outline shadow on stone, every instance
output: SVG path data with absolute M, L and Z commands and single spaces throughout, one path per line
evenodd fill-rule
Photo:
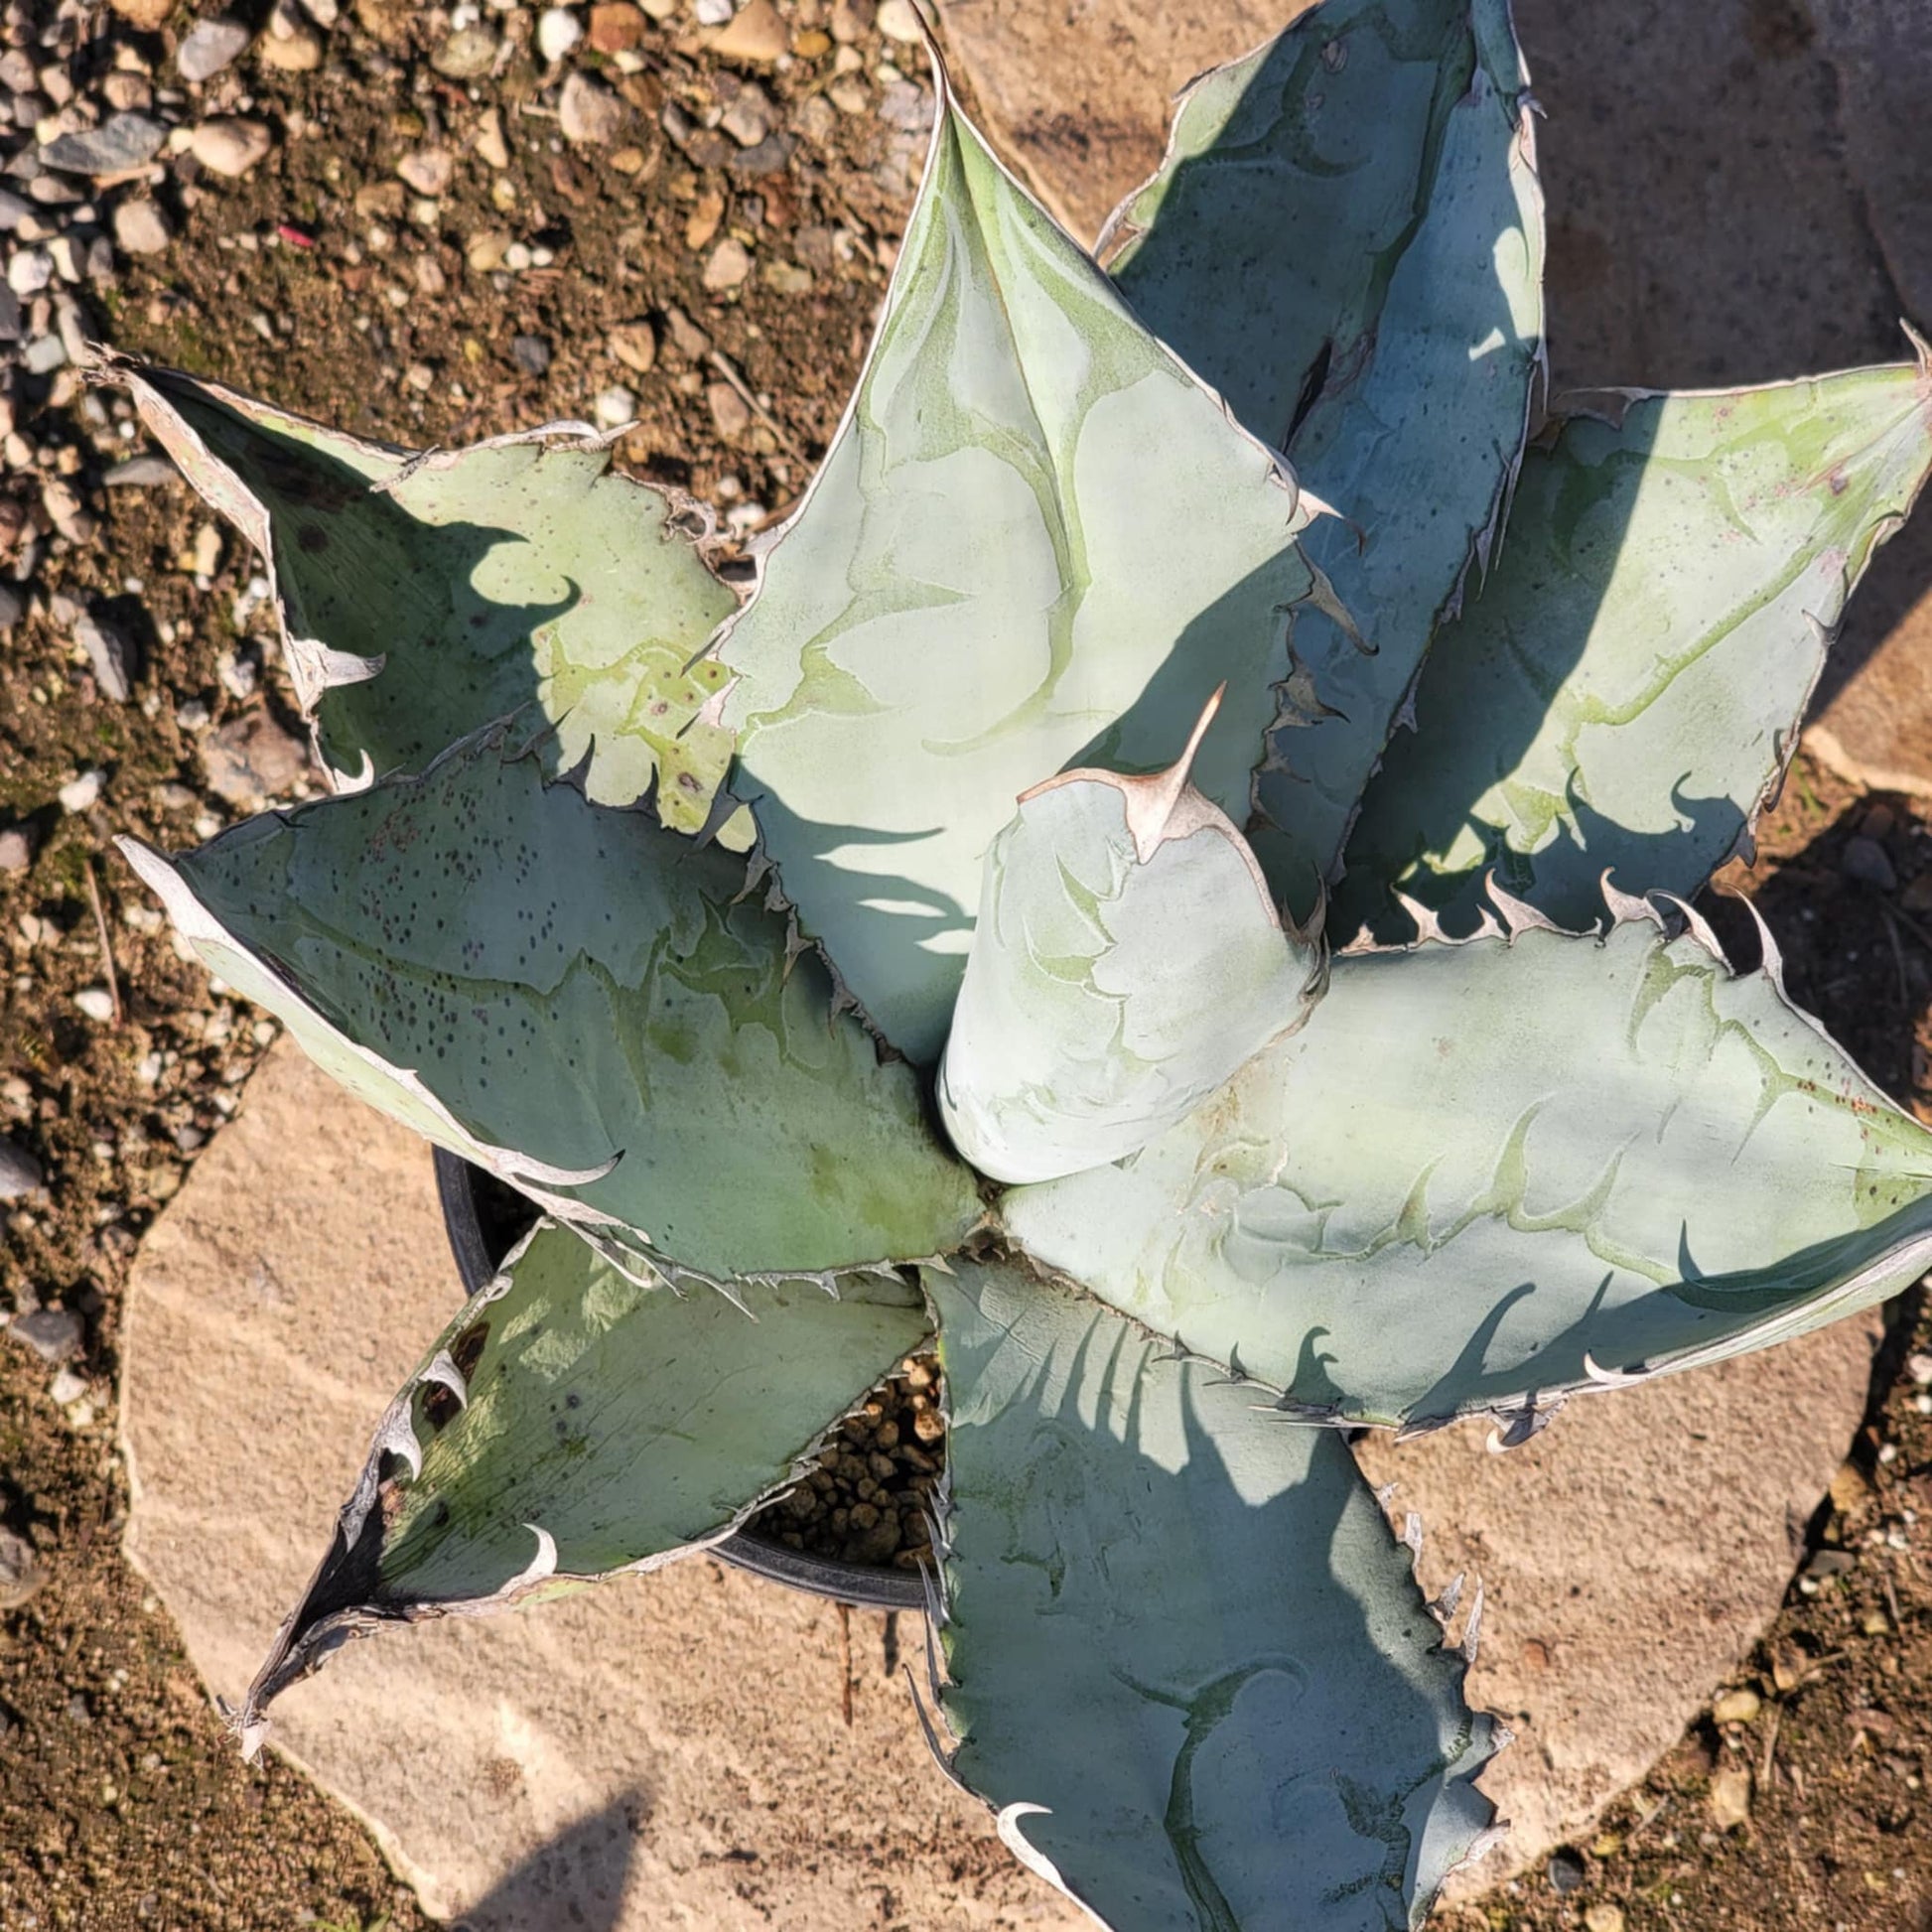
M 536 1932 L 536 1928 L 555 1928 L 560 1932 L 613 1932 L 621 1922 L 624 1893 L 636 1838 L 648 1825 L 651 1808 L 647 1794 L 637 1791 L 622 1795 L 559 1832 L 503 1877 L 485 1896 L 454 1922 L 453 1932 Z
M 1565 6 L 1558 0 L 1518 0 L 1517 23 L 1547 119 L 1538 126 L 1539 160 L 1549 205 L 1548 321 L 1553 391 L 1608 383 L 1657 387 L 1731 386 L 1903 357 L 1901 318 L 1928 324 L 1908 303 L 1915 283 L 1932 287 L 1932 248 L 1915 276 L 1901 251 L 1882 247 L 1887 207 L 1863 172 L 1850 124 L 1872 113 L 1847 94 L 1870 55 L 1863 10 L 1801 0 L 1723 0 L 1695 10 Z M 1828 662 L 1815 707 L 1823 712 L 1932 585 L 1932 533 L 1920 519 L 1874 564 Z M 1932 174 L 1932 119 L 1917 115 L 1884 124 L 1883 144 L 1897 179 Z M 1894 79 L 1921 92 L 1932 79 L 1932 41 L 1899 36 Z

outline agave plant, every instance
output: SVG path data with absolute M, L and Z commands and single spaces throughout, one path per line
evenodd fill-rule
M 1503 0 L 1331 0 L 1183 95 L 1166 164 L 1117 215 L 1105 271 L 1017 186 L 947 93 L 875 345 L 824 466 L 738 597 L 714 576 L 693 506 L 610 471 L 606 442 L 578 425 L 419 456 L 355 440 L 175 372 L 119 367 L 147 423 L 272 571 L 289 666 L 337 795 L 247 821 L 191 854 L 127 853 L 203 957 L 359 1094 L 523 1190 L 544 1218 L 437 1340 L 384 1417 L 329 1551 L 238 1715 L 251 1749 L 272 1697 L 372 1625 L 506 1605 L 707 1548 L 784 1487 L 893 1364 L 937 1336 L 950 1408 L 929 1574 L 942 1757 L 1024 1861 L 1118 1928 L 1410 1924 L 1492 1820 L 1474 1779 L 1499 1736 L 1462 1699 L 1466 1645 L 1452 1650 L 1335 1426 L 1426 1430 L 1476 1413 L 1520 1441 L 1566 1399 L 1744 1351 L 1881 1301 L 1932 1261 L 1932 1145 L 1785 996 L 1768 936 L 1761 971 L 1733 976 L 1689 898 L 1751 838 L 1853 582 L 1909 507 L 1932 458 L 1932 372 L 1920 361 L 1741 391 L 1541 402 L 1541 214 L 1523 69 Z

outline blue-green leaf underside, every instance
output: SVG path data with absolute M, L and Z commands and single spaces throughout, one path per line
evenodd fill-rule
M 910 1068 L 881 1059 L 872 1037 L 849 1013 L 834 1017 L 834 989 L 815 955 L 793 957 L 785 920 L 747 895 L 745 861 L 660 828 L 647 812 L 595 806 L 570 782 L 552 781 L 500 727 L 456 747 L 424 774 L 249 821 L 170 864 L 142 847 L 130 852 L 215 973 L 286 1020 L 308 1051 L 358 1094 L 465 1157 L 487 1166 L 593 1237 L 704 1277 L 819 1272 L 949 1252 L 981 1213 L 972 1176 L 937 1144 Z
M 676 830 L 703 826 L 732 755 L 729 734 L 696 716 L 727 680 L 721 665 L 691 662 L 737 602 L 692 541 L 690 507 L 675 495 L 611 471 L 609 440 L 580 425 L 558 425 L 467 449 L 416 454 L 362 441 L 172 370 L 123 372 L 144 420 L 210 503 L 233 520 L 269 565 L 299 699 L 313 718 L 323 759 L 342 779 L 419 770 L 461 737 L 523 708 L 557 726 L 543 753 L 553 772 L 584 764 L 583 786 L 597 802 L 629 805 L 656 785 L 659 815 Z
M 1515 1408 L 1617 1378 L 1743 1351 L 1878 1303 L 1932 1264 L 1932 1136 L 1887 1101 L 1764 974 L 1734 978 L 1693 937 L 1669 943 L 1640 918 L 1597 941 L 1535 928 L 1515 937 L 1339 959 L 1312 1024 L 1251 1061 L 1222 1092 L 1163 1139 L 1118 1165 L 1006 1195 L 1000 1212 L 1027 1250 L 1157 1331 L 1281 1390 L 1300 1412 L 1392 1425 Z
M 1488 581 L 1439 636 L 1416 695 L 1417 730 L 1395 738 L 1351 839 L 1331 929 L 1344 940 L 1367 924 L 1383 939 L 1408 938 L 1415 925 L 1392 892 L 1414 898 L 1454 934 L 1478 923 L 1484 874 L 1566 926 L 1591 920 L 1605 868 L 1625 892 L 1668 891 L 1688 899 L 1748 837 L 1761 803 L 1780 781 L 1834 629 L 1872 552 L 1905 518 L 1932 464 L 1932 374 L 1903 364 L 1728 392 L 1618 395 L 1566 416 L 1525 460 L 1502 555 Z
M 1341 514 L 1312 523 L 1302 544 L 1372 647 L 1355 649 L 1329 612 L 1306 605 L 1296 616 L 1291 646 L 1309 674 L 1289 681 L 1257 785 L 1253 841 L 1281 896 L 1305 900 L 1309 877 L 1331 875 L 1360 796 L 1412 687 L 1440 615 L 1453 605 L 1472 558 L 1486 557 L 1521 451 L 1542 354 L 1543 215 L 1522 67 L 1505 0 L 1326 0 L 1258 52 L 1202 76 L 1182 95 L 1166 164 L 1115 217 L 1129 238 L 1112 265 L 1115 279 L 1142 319 L 1227 399 L 1242 423 L 1287 453 L 1304 484 Z
M 1169 764 L 1217 684 L 1230 692 L 1193 767 L 1197 786 L 1240 823 L 1286 662 L 1285 614 L 1311 585 L 1293 540 L 1298 501 L 1272 454 L 1230 422 L 1221 404 L 1138 323 L 1088 257 L 1006 175 L 942 90 L 934 143 L 877 339 L 847 419 L 806 498 L 763 561 L 759 593 L 719 646 L 737 676 L 724 715 L 740 737 L 739 792 L 752 803 L 788 897 L 886 1037 L 917 1061 L 937 1058 L 965 963 L 985 853 L 1023 791 L 1075 764 L 1143 773 Z
M 1446 1651 L 1400 1548 L 1338 1436 L 1295 1426 L 1202 1365 L 1173 1360 L 1142 1330 L 1083 1296 L 1007 1267 L 966 1264 L 950 1279 L 927 1273 L 949 1392 L 950 1510 L 944 1526 L 946 1718 L 959 1742 L 950 1769 L 1000 1813 L 1002 1835 L 1024 1859 L 1121 1932 L 1226 1932 L 1260 1925 L 1378 1932 L 1419 1923 L 1448 1868 L 1467 1854 L 1493 1813 L 1470 1779 L 1494 1749 L 1493 1727 L 1462 1701 L 1463 1660 Z
M 507 1605 L 533 1592 L 670 1561 L 734 1528 L 796 1473 L 825 1433 L 931 1335 L 919 1293 L 897 1277 L 845 1277 L 835 1296 L 808 1282 L 748 1287 L 742 1309 L 715 1295 L 643 1287 L 620 1273 L 571 1232 L 545 1222 L 454 1318 L 390 1408 L 331 1549 L 251 1691 L 245 1724 L 351 1629 L 381 1621 Z
M 1319 946 L 1284 929 L 1252 852 L 1235 827 L 1174 771 L 1139 779 L 1077 770 L 1030 794 L 988 855 L 980 915 L 938 1081 L 940 1114 L 956 1148 L 983 1174 L 1008 1182 L 1051 1178 L 1128 1155 L 1184 1116 L 1264 1044 L 1303 1022 L 1318 984 Z

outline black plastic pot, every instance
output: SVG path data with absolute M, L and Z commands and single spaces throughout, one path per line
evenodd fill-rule
M 500 1262 L 533 1221 L 536 1212 L 526 1200 L 491 1175 L 439 1148 L 434 1151 L 437 1185 L 451 1248 L 467 1294 L 474 1294 L 494 1275 Z M 856 1564 L 805 1554 L 749 1531 L 740 1531 L 714 1547 L 712 1553 L 737 1567 L 801 1589 L 849 1604 L 894 1609 L 923 1609 L 925 1589 L 917 1573 Z

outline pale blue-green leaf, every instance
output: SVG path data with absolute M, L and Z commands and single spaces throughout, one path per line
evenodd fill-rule
M 573 1233 L 544 1222 L 440 1335 L 383 1420 L 328 1554 L 251 1689 L 243 1725 L 257 1725 L 268 1701 L 353 1631 L 381 1621 L 504 1606 L 540 1589 L 663 1564 L 734 1529 L 800 1471 L 825 1433 L 931 1334 L 919 1294 L 896 1276 L 843 1278 L 835 1296 L 808 1282 L 748 1287 L 742 1309 L 715 1295 L 641 1287 L 601 1259 Z
M 697 714 L 728 677 L 716 663 L 690 663 L 737 601 L 709 570 L 690 532 L 701 520 L 678 495 L 610 472 L 609 438 L 568 423 L 460 450 L 416 454 L 362 441 L 172 370 L 120 369 L 143 420 L 212 506 L 235 522 L 270 571 L 292 677 L 326 763 L 347 783 L 394 771 L 418 771 L 458 738 L 526 706 L 558 727 L 544 754 L 553 772 L 589 759 L 583 784 L 597 802 L 631 804 L 656 782 L 662 819 L 681 831 L 702 826 L 733 752 L 730 734 Z
M 903 1063 L 881 1063 L 874 1041 L 850 1014 L 833 1018 L 833 988 L 815 955 L 790 959 L 786 921 L 746 896 L 746 862 L 660 828 L 646 812 L 594 806 L 568 781 L 553 781 L 497 728 L 463 743 L 421 775 L 248 821 L 173 863 L 133 845 L 129 853 L 215 973 L 286 1020 L 308 1050 L 355 1091 L 464 1157 L 492 1169 L 580 1229 L 632 1229 L 652 1260 L 708 1277 L 816 1272 L 949 1252 L 980 1215 L 974 1182 L 926 1125 L 915 1076 Z
M 1318 980 L 1319 944 L 1285 931 L 1253 854 L 1230 820 L 1188 784 L 1183 763 L 1157 778 L 1077 770 L 1029 794 L 988 855 L 979 918 L 937 1084 L 941 1115 L 956 1148 L 979 1172 L 1006 1182 L 1049 1179 L 1121 1158 L 1176 1123 L 1270 1040 L 1301 1025 Z
M 1484 872 L 1564 925 L 1589 921 L 1606 867 L 1625 891 L 1666 890 L 1688 898 L 1747 837 L 1761 804 L 1779 783 L 1834 627 L 1871 553 L 1905 517 L 1932 464 L 1932 374 L 1903 364 L 1721 394 L 1628 394 L 1568 418 L 1526 458 L 1500 561 L 1481 591 L 1440 634 L 1417 693 L 1417 730 L 1394 741 L 1351 840 L 1333 929 L 1349 937 L 1366 923 L 1387 938 L 1407 937 L 1414 924 L 1389 897 L 1392 888 L 1437 911 L 1451 932 L 1474 927 Z
M 1298 1427 L 1200 1364 L 1175 1361 L 1134 1325 L 1082 1295 L 1006 1268 L 965 1264 L 953 1278 L 927 1273 L 949 1392 L 949 1514 L 944 1526 L 946 1718 L 959 1742 L 951 1770 L 998 1811 L 1006 1841 L 1118 1932 L 1221 1932 L 1266 1927 L 1374 1932 L 1418 1924 L 1448 1869 L 1467 1853 L 1493 1814 L 1470 1780 L 1494 1749 L 1493 1726 L 1464 1704 L 1462 1658 L 1447 1653 L 1400 1548 L 1336 1434 Z
M 1783 994 L 1773 971 L 1735 979 L 1692 936 L 1669 944 L 1641 918 L 1597 940 L 1532 928 L 1515 937 L 1338 959 L 1314 1024 L 1261 1054 L 1178 1128 L 1125 1163 L 1007 1195 L 1001 1214 L 1029 1251 L 1156 1330 L 1282 1390 L 1298 1408 L 1366 1422 L 1405 1423 L 1530 1404 L 1608 1380 L 1744 1350 L 1878 1303 L 1932 1265 L 1932 1135 L 1892 1106 Z
M 1326 0 L 1258 52 L 1202 77 L 1182 97 L 1165 167 L 1115 217 L 1131 237 L 1112 269 L 1135 310 L 1228 400 L 1246 426 L 1287 451 L 1304 485 L 1342 514 L 1311 525 L 1302 544 L 1373 649 L 1353 649 L 1332 614 L 1310 606 L 1298 613 L 1291 645 L 1312 675 L 1290 679 L 1257 787 L 1254 844 L 1280 894 L 1305 897 L 1309 873 L 1330 874 L 1368 778 L 1411 690 L 1439 616 L 1455 602 L 1470 559 L 1486 556 L 1518 461 L 1542 356 L 1543 214 L 1521 63 L 1505 0 Z
M 724 716 L 739 737 L 743 791 L 802 920 L 891 1041 L 920 1062 L 938 1057 L 963 970 L 986 852 L 1024 788 L 1078 763 L 1142 772 L 1165 766 L 1217 684 L 1231 689 L 1194 766 L 1198 787 L 1240 823 L 1286 658 L 1285 613 L 1311 585 L 1293 539 L 1298 499 L 1274 458 L 1138 323 L 1088 257 L 1008 177 L 942 89 L 933 145 L 875 345 L 847 418 L 805 499 L 764 560 L 758 594 L 720 645 L 737 673 Z

